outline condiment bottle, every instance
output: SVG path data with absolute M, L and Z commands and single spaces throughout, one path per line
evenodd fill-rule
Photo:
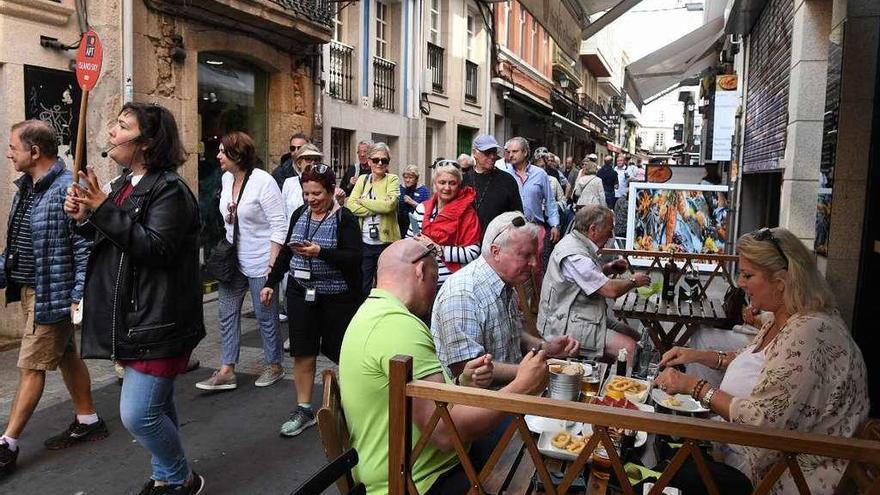
M 669 260 L 665 265 L 663 269 L 663 281 L 661 297 L 665 302 L 673 302 L 675 295 L 675 291 L 677 279 L 677 267 L 673 261 Z
M 616 367 L 616 374 L 619 376 L 626 376 L 627 366 L 626 359 L 627 361 L 627 351 L 625 348 L 621 348 L 618 353 Z

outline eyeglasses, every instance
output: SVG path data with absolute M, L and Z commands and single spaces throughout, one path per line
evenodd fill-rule
M 413 264 L 417 263 L 423 259 L 430 256 L 436 257 L 439 256 L 439 251 L 435 243 L 422 244 L 426 249 L 426 251 L 411 262 Z
M 300 146 L 290 145 L 289 147 L 289 151 L 292 153 L 296 152 L 297 151 L 302 147 Z
M 226 223 L 231 224 L 234 222 L 237 209 L 237 202 L 230 202 L 227 206 L 227 214 L 225 218 Z
M 789 265 L 789 261 L 788 258 L 782 249 L 779 241 L 773 234 L 770 228 L 765 227 L 758 230 L 752 233 L 753 239 L 760 241 L 769 241 L 773 244 L 780 255 L 783 259 L 785 263 L 785 268 L 787 269 Z
M 390 159 L 388 158 L 370 158 L 371 162 L 374 164 L 378 165 L 380 164 L 386 166 L 390 163 Z
M 512 219 L 510 224 L 506 226 L 502 229 L 495 235 L 490 243 L 490 245 L 495 243 L 499 236 L 503 233 L 510 229 L 511 227 L 515 228 L 519 228 L 525 226 L 527 222 L 525 218 L 521 216 L 517 216 Z

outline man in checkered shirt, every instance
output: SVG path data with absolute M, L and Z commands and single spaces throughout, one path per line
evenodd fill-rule
M 549 357 L 574 355 L 578 348 L 578 342 L 567 336 L 558 336 L 548 341 L 524 332 L 522 314 L 513 288 L 526 282 L 531 275 L 537 247 L 538 226 L 528 223 L 521 212 L 507 212 L 498 216 L 487 226 L 480 257 L 451 276 L 439 291 L 433 307 L 431 329 L 440 362 L 458 379 L 468 361 L 487 353 L 492 356 L 494 363 L 494 385 L 506 384 L 516 376 L 517 364 L 530 349 L 543 349 Z

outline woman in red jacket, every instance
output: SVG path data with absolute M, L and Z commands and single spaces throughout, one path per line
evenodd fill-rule
M 435 192 L 431 198 L 418 205 L 413 215 L 421 230 L 417 232 L 410 227 L 406 237 L 421 236 L 438 247 L 438 288 L 444 283 L 448 276 L 478 257 L 480 253 L 481 230 L 474 204 L 476 194 L 472 187 L 461 186 L 462 178 L 461 170 L 456 162 L 446 161 L 438 164 L 433 173 L 433 187 Z

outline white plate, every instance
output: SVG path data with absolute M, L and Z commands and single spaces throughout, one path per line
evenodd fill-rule
M 665 401 L 670 397 L 667 393 L 655 387 L 651 392 L 651 396 L 655 403 L 666 408 L 680 412 L 691 413 L 703 413 L 709 411 L 689 395 L 685 394 L 676 394 L 675 397 L 682 405 L 676 406 L 668 405 Z
M 637 405 L 643 403 L 647 400 L 648 390 L 651 387 L 648 381 L 627 377 L 627 378 L 645 386 L 645 388 L 642 392 L 638 394 L 630 392 L 625 392 L 624 395 L 627 400 Z M 611 375 L 602 386 L 602 396 L 606 395 L 607 388 L 617 375 Z
M 530 431 L 539 434 L 546 432 L 556 433 L 565 430 L 572 434 L 579 433 L 580 424 L 576 422 L 562 420 L 554 418 L 543 417 L 530 415 L 525 415 L 524 419 Z
M 638 448 L 644 445 L 647 441 L 647 432 L 643 431 L 637 431 L 635 437 L 634 447 Z M 583 430 L 582 432 L 584 436 L 592 436 L 593 431 L 591 424 L 583 424 Z
M 537 445 L 539 452 L 548 457 L 563 460 L 572 461 L 576 460 L 578 455 L 570 452 L 564 449 L 560 449 L 552 445 L 552 437 L 556 435 L 558 431 L 547 431 L 540 434 Z
M 590 376 L 592 373 L 592 367 L 589 363 L 574 362 L 574 361 L 570 364 L 580 364 L 584 370 L 584 376 Z M 547 360 L 547 365 L 564 365 L 569 364 L 569 362 L 561 359 L 552 358 Z
M 640 447 L 647 442 L 647 432 L 643 431 L 637 431 L 635 439 L 634 447 Z M 650 405 L 635 403 L 641 412 L 655 412 L 655 407 Z M 588 435 L 592 435 L 592 425 L 585 423 L 582 426 L 582 435 L 586 436 Z

